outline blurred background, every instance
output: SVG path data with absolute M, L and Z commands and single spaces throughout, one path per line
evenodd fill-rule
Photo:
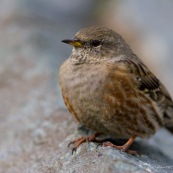
M 0 172 L 10 171 L 19 172 L 23 169 L 35 169 L 35 159 L 41 158 L 39 148 L 33 148 L 40 144 L 48 142 L 50 147 L 52 143 L 57 146 L 57 142 L 68 135 L 63 133 L 62 127 L 65 128 L 74 120 L 66 117 L 65 112 L 58 113 L 64 106 L 58 84 L 58 74 L 59 68 L 62 63 L 71 54 L 71 47 L 61 43 L 62 39 L 73 38 L 74 34 L 82 28 L 91 25 L 102 25 L 112 29 L 121 34 L 135 52 L 166 86 L 173 97 L 173 67 L 173 60 L 172 56 L 173 52 L 173 1 L 152 0 L 106 0 L 88 0 L 86 1 L 76 0 L 2 0 L 0 2 Z M 29 168 L 28 164 L 33 161 Z M 44 148 L 45 152 L 50 150 Z M 68 132 L 69 135 L 71 128 Z

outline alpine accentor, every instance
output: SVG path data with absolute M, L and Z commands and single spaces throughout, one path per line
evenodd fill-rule
M 130 147 L 136 137 L 149 137 L 154 134 L 157 130 L 163 126 L 173 131 L 173 102 L 168 92 L 164 86 L 137 56 L 133 52 L 128 45 L 120 35 L 112 30 L 102 27 L 94 27 L 85 28 L 78 32 L 72 40 L 63 40 L 62 42 L 72 45 L 73 49 L 70 58 L 66 60 L 60 69 L 59 77 L 64 101 L 70 113 L 82 124 L 96 132 L 92 135 L 88 137 L 82 137 L 73 141 L 74 149 L 84 142 L 89 141 L 94 141 L 97 135 L 102 134 L 110 135 L 119 138 L 130 139 L 122 146 L 118 146 L 108 142 L 103 143 L 104 146 L 111 146 L 125 152 L 132 154 L 138 153 L 128 149 Z

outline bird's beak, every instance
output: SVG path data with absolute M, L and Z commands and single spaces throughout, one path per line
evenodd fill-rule
M 66 39 L 61 41 L 67 44 L 69 44 L 75 47 L 81 47 L 83 45 L 79 40 L 75 39 L 71 40 L 70 39 Z

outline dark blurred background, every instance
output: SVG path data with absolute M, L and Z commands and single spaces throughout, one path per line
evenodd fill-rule
M 163 82 L 173 97 L 173 77 L 173 60 L 172 56 L 173 52 L 173 0 L 164 1 L 160 0 L 105 0 L 88 0 L 86 1 L 76 0 L 2 0 L 0 2 L 0 172 L 6 170 L 14 170 L 18 171 L 19 165 L 23 165 L 23 158 L 18 156 L 24 155 L 27 161 L 30 157 L 29 153 L 33 153 L 33 145 L 32 140 L 37 143 L 44 142 L 45 138 L 51 138 L 45 129 L 50 129 L 57 126 L 49 118 L 56 116 L 58 110 L 64 106 L 58 84 L 58 70 L 63 61 L 70 55 L 71 47 L 61 43 L 61 40 L 68 38 L 73 38 L 74 34 L 82 28 L 91 25 L 102 25 L 110 28 L 121 34 L 135 52 Z M 55 118 L 57 122 L 65 123 L 61 115 L 58 120 Z M 16 165 L 14 164 L 16 157 L 20 160 Z M 58 133 L 61 133 L 61 127 L 56 132 L 55 138 Z

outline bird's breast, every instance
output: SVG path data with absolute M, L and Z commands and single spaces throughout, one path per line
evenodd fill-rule
M 151 100 L 144 95 L 137 89 L 134 77 L 129 74 L 126 68 L 120 64 L 116 65 L 116 64 L 111 65 L 106 63 L 100 64 L 88 64 L 74 65 L 68 60 L 61 66 L 60 71 L 60 83 L 65 104 L 70 112 L 74 115 L 79 122 L 96 131 L 101 132 L 108 134 L 113 134 L 117 135 L 119 134 L 123 137 L 128 137 L 137 133 L 143 136 L 147 136 L 154 133 L 159 126 L 155 123 L 154 123 L 157 112 Z M 135 122 L 135 126 L 132 126 L 132 121 Z
M 94 115 L 97 115 L 100 111 L 101 107 L 105 106 L 102 102 L 103 93 L 103 87 L 106 76 L 105 69 L 106 68 L 102 65 L 98 64 L 94 64 L 74 65 L 67 61 L 62 66 L 60 70 L 60 83 L 65 103 L 70 112 L 81 122 L 86 121 L 92 117 L 90 116 L 97 117 Z

